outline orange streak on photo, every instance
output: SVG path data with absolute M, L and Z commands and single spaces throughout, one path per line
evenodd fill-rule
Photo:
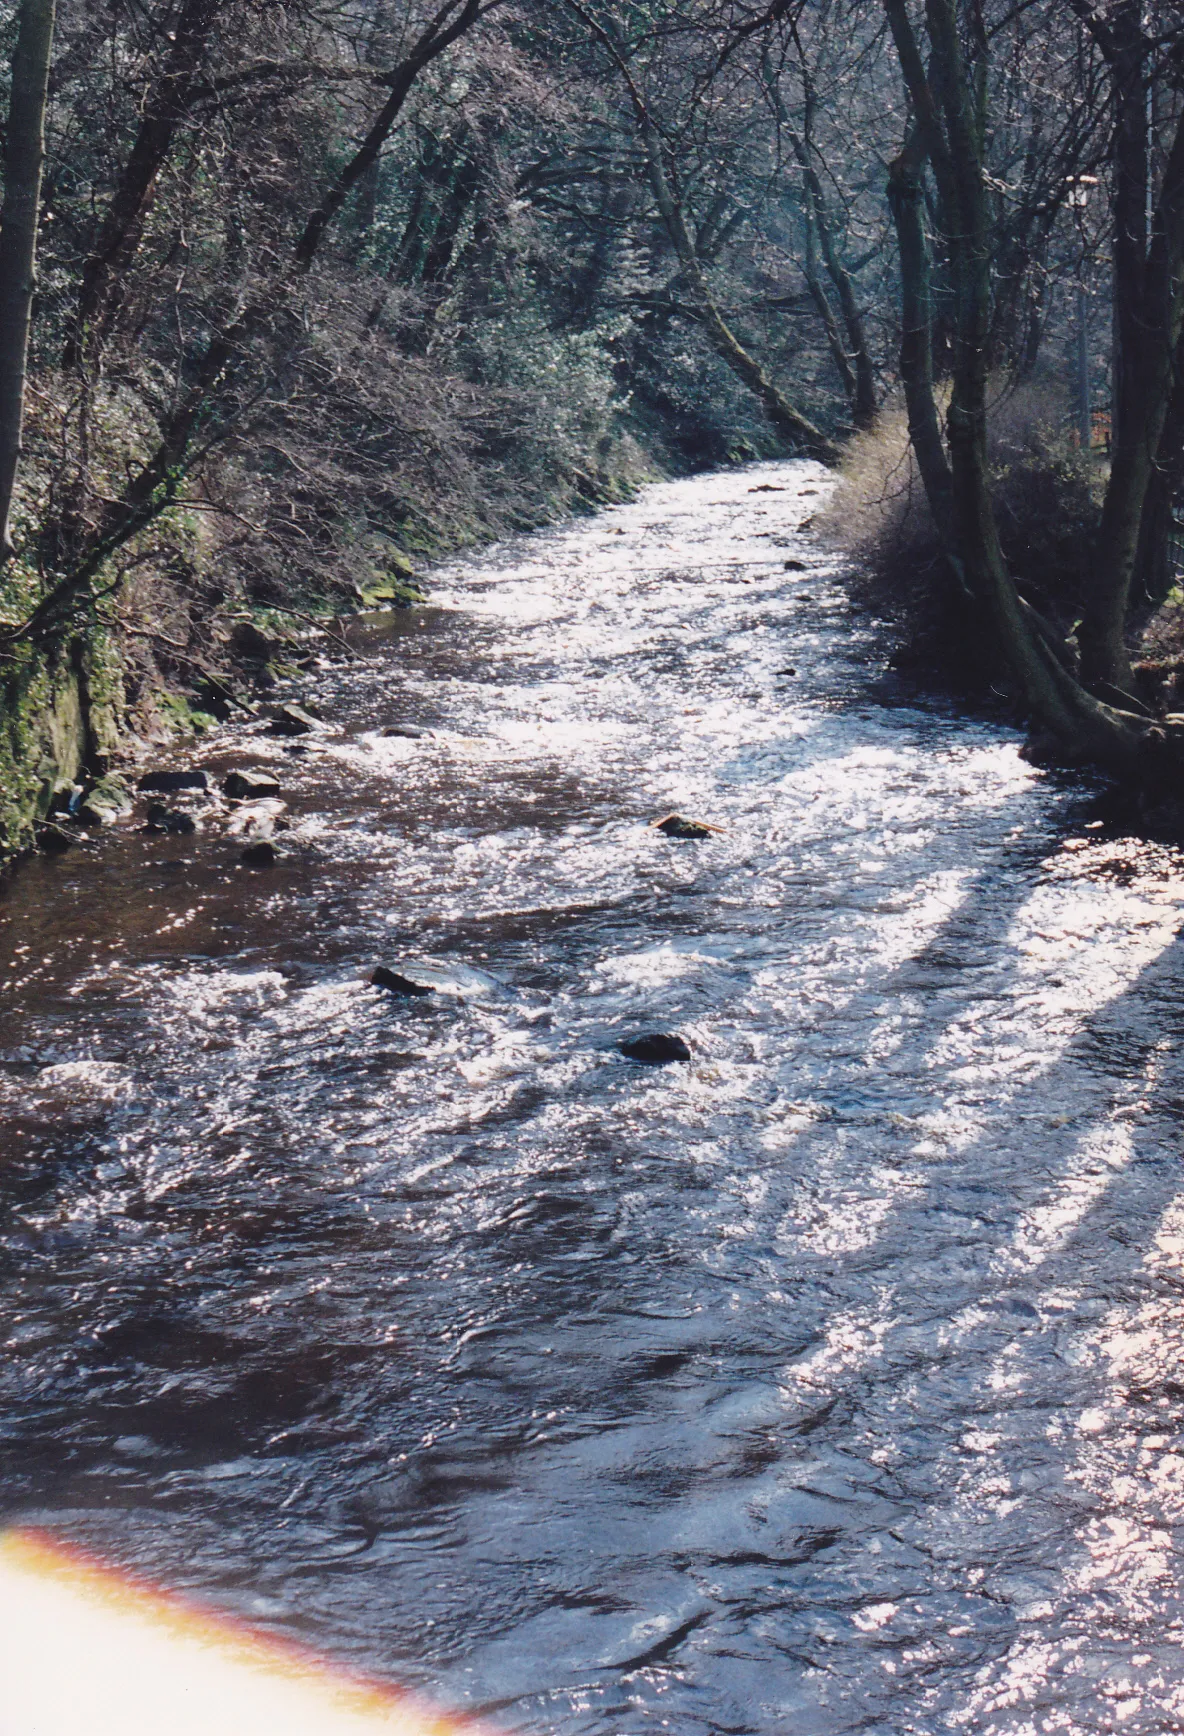
M 396 1736 L 483 1736 L 474 1722 L 442 1715 L 409 1694 L 326 1663 L 309 1648 L 270 1637 L 245 1622 L 224 1617 L 33 1529 L 16 1529 L 0 1537 L 0 1626 L 6 1634 L 4 1671 L 0 1678 L 0 1727 L 6 1736 L 84 1736 L 118 1730 L 122 1736 L 141 1736 L 166 1707 L 178 1730 L 209 1729 L 213 1736 L 274 1736 L 294 1730 L 334 1736 L 380 1730 Z M 68 1729 L 65 1721 L 85 1706 L 86 1729 Z M 217 1728 L 208 1719 L 223 1719 L 229 1712 L 234 1721 Z

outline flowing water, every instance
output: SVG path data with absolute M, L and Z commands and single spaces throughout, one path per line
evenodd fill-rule
M 830 485 L 812 465 L 783 463 L 665 485 L 584 523 L 523 538 L 439 573 L 434 606 L 314 677 L 327 721 L 298 754 L 257 731 L 229 728 L 199 750 L 201 764 L 277 769 L 293 823 L 275 868 L 250 873 L 214 810 L 192 838 L 113 828 L 88 849 L 24 864 L 0 902 L 8 971 L 0 1027 L 4 1226 L 0 1449 L 6 1515 L 513 1731 L 566 1733 L 1184 1731 L 1184 1282 L 1182 864 L 1098 818 L 1094 792 L 1023 763 L 1016 732 L 892 694 L 873 630 L 803 522 Z M 373 967 L 412 959 L 452 971 L 460 992 L 404 1002 L 368 984 Z M 693 1061 L 652 1069 L 621 1058 L 619 1039 L 653 1029 L 684 1035 Z M 702 842 L 670 840 L 647 823 L 674 808 L 725 828 Z

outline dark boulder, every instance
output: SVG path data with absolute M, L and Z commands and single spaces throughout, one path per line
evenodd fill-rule
M 268 733 L 277 736 L 291 737 L 304 735 L 312 732 L 316 727 L 316 721 L 306 710 L 295 704 L 284 704 L 275 709 Z
M 660 831 L 668 837 L 681 840 L 700 840 L 724 832 L 724 828 L 675 813 L 672 813 L 652 823 L 652 828 Z
M 239 859 L 244 866 L 252 868 L 264 868 L 274 864 L 278 856 L 275 846 L 269 840 L 260 840 L 244 849 Z
M 282 792 L 278 780 L 266 773 L 253 771 L 248 772 L 234 771 L 227 776 L 222 786 L 224 793 L 230 798 L 236 800 L 275 798 Z
M 417 982 L 384 966 L 378 966 L 372 974 L 370 980 L 371 984 L 403 997 L 426 997 L 434 992 L 432 986 Z
M 172 793 L 184 790 L 206 791 L 209 787 L 209 778 L 206 772 L 201 770 L 179 771 L 157 771 L 145 774 L 138 780 L 137 790 L 147 793 Z
M 624 1039 L 618 1045 L 620 1052 L 629 1059 L 648 1065 L 664 1065 L 677 1062 L 688 1062 L 692 1059 L 691 1050 L 685 1041 L 679 1036 L 665 1033 L 649 1033 L 634 1038 Z
M 796 557 L 792 557 L 784 560 L 783 566 L 786 571 L 795 571 L 802 572 L 810 570 L 808 562 Z
M 35 832 L 36 843 L 39 850 L 46 854 L 62 854 L 73 848 L 77 840 L 77 835 L 72 833 L 63 826 L 50 821 L 46 821 L 37 825 Z
M 424 738 L 427 732 L 415 726 L 404 724 L 396 724 L 385 727 L 381 732 L 384 737 L 389 738 L 400 737 L 415 740 Z

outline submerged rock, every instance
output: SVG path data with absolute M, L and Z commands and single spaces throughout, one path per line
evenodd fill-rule
M 661 1033 L 648 1033 L 637 1037 L 623 1040 L 618 1044 L 619 1051 L 629 1059 L 648 1065 L 662 1065 L 679 1062 L 689 1062 L 692 1058 L 691 1051 L 685 1040 L 675 1034 Z
M 268 733 L 278 736 L 301 736 L 312 732 L 316 727 L 316 721 L 308 712 L 298 705 L 289 703 L 277 707 L 274 712 Z
M 169 810 L 161 804 L 154 803 L 149 805 L 147 816 L 147 829 L 151 831 L 182 835 L 195 833 L 198 825 L 192 816 L 177 810 Z
M 384 727 L 381 733 L 383 737 L 388 738 L 400 737 L 414 740 L 423 739 L 428 732 L 418 727 L 404 724 L 396 724 Z
M 424 997 L 434 993 L 432 985 L 419 983 L 400 973 L 379 965 L 372 974 L 370 980 L 372 985 L 404 997 Z
M 137 789 L 144 793 L 172 793 L 184 790 L 208 791 L 210 779 L 204 770 L 157 771 L 146 774 L 139 779 Z
M 277 779 L 266 773 L 253 771 L 247 772 L 233 771 L 225 779 L 221 788 L 229 798 L 236 800 L 278 798 L 282 788 Z
M 796 557 L 792 557 L 784 560 L 783 565 L 785 571 L 806 571 L 810 570 L 808 562 Z
M 265 839 L 252 844 L 242 851 L 240 860 L 243 865 L 252 868 L 261 868 L 273 865 L 278 858 L 278 853 L 274 845 Z
M 675 813 L 671 813 L 658 820 L 651 823 L 652 829 L 657 829 L 669 837 L 682 840 L 700 840 L 716 834 L 723 834 L 725 829 L 707 822 L 694 819 Z

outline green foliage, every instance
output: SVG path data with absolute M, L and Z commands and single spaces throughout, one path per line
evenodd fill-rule
M 156 704 L 164 719 L 175 732 L 182 735 L 202 735 L 216 726 L 217 719 L 208 712 L 195 705 L 189 697 L 180 693 L 161 691 L 156 696 Z

